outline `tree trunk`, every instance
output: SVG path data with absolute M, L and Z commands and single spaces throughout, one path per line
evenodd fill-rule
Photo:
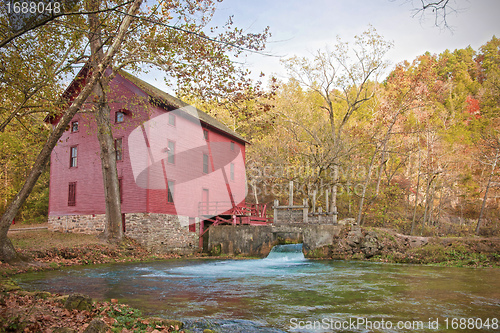
M 424 214 L 422 226 L 422 234 L 426 224 L 428 224 L 428 219 L 430 212 L 431 207 L 431 202 L 433 199 L 431 195 L 430 194 L 430 189 L 433 182 L 437 175 L 435 172 L 429 180 L 428 180 L 425 197 L 425 201 Z
M 370 181 L 374 163 L 376 155 L 377 155 L 378 151 L 377 147 L 376 149 L 372 156 L 369 167 L 368 174 L 365 181 L 363 188 L 358 210 L 357 223 L 358 225 L 362 225 L 362 215 L 364 202 L 368 185 Z
M 428 211 L 428 215 L 427 224 L 431 226 L 433 225 L 433 218 L 434 202 L 435 194 L 436 182 L 433 182 L 432 186 L 432 190 L 430 196 L 429 206 Z
M 79 110 L 93 90 L 94 86 L 103 75 L 121 44 L 128 28 L 133 19 L 132 15 L 136 14 L 143 0 L 135 0 L 131 6 L 128 13 L 129 15 L 125 16 L 111 45 L 108 49 L 104 58 L 94 70 L 89 81 L 68 109 L 64 113 L 58 124 L 40 152 L 23 186 L 11 202 L 2 216 L 0 220 L 0 260 L 3 262 L 12 262 L 20 260 L 11 242 L 7 237 L 7 233 L 14 217 L 31 192 L 37 181 L 47 164 L 52 150 L 55 146 L 78 110 Z
M 117 243 L 122 241 L 123 237 L 119 183 L 117 170 L 115 146 L 110 123 L 110 108 L 107 102 L 106 94 L 102 86 L 99 83 L 94 90 L 99 97 L 99 104 L 95 114 L 98 130 L 97 135 L 100 145 L 100 151 L 103 180 L 106 208 L 106 224 L 104 234 L 107 240 L 112 243 Z
M 398 117 L 402 110 L 401 107 L 393 117 L 392 121 L 387 130 L 383 140 L 382 149 L 382 160 L 380 166 L 379 173 L 377 181 L 375 198 L 378 196 L 383 168 L 386 162 L 386 149 L 387 143 L 393 127 Z M 371 159 L 367 178 L 363 187 L 362 195 L 360 201 L 357 220 L 358 225 L 361 225 L 363 207 L 366 193 L 366 190 L 370 180 L 372 171 L 376 156 L 379 151 L 379 147 L 377 146 L 373 154 Z
M 487 195 L 489 190 L 494 173 L 495 168 L 498 161 L 500 151 L 497 149 L 494 162 L 493 162 L 491 171 L 489 177 L 482 204 L 475 232 L 477 236 L 478 235 L 479 235 L 481 225 L 481 221 L 482 217 L 485 207 L 487 199 Z
M 333 224 L 337 224 L 338 222 L 337 198 L 337 191 L 338 193 L 337 184 L 339 175 L 338 174 L 338 165 L 334 165 L 334 183 L 332 187 L 332 190 L 331 207 L 330 207 L 332 215 L 332 220 Z
M 441 226 L 441 217 L 443 202 L 443 192 L 444 184 L 441 188 L 441 189 L 439 192 L 439 199 L 436 216 L 435 221 L 436 221 L 436 225 L 438 229 L 438 231 Z
M 410 236 L 411 235 L 415 234 L 414 233 L 416 221 L 416 215 L 418 203 L 418 197 L 420 182 L 421 163 L 420 156 L 421 153 L 419 149 L 418 158 L 418 166 L 417 171 L 418 173 L 416 190 L 415 197 L 414 209 L 413 214 L 411 226 Z
M 94 112 L 98 130 L 97 135 L 99 141 L 104 190 L 106 213 L 106 225 L 104 233 L 107 240 L 112 243 L 117 243 L 122 241 L 123 237 L 119 183 L 116 162 L 116 154 L 110 119 L 110 108 L 107 99 L 107 90 L 109 87 L 109 80 L 103 77 L 95 87 L 94 92 L 98 100 L 98 105 L 94 108 Z M 89 36 L 91 51 L 91 61 L 93 66 L 98 64 L 104 56 L 100 25 L 101 24 L 95 11 L 99 10 L 100 4 L 100 0 L 89 0 L 87 3 L 87 10 L 94 13 L 89 14 Z
M 376 187 L 375 192 L 375 196 L 378 196 L 380 191 L 380 187 L 382 175 L 385 166 L 387 162 L 386 153 L 388 136 L 385 137 L 382 149 L 382 152 L 381 161 L 378 174 Z

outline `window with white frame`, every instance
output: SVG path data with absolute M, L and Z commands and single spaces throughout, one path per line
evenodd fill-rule
M 78 151 L 78 147 L 76 146 L 72 146 L 70 149 L 70 167 L 72 168 L 77 167 L 77 161 Z

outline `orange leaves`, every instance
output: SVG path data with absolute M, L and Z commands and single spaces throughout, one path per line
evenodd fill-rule
M 475 119 L 477 119 L 481 118 L 480 109 L 479 100 L 476 99 L 469 95 L 466 99 L 467 107 L 467 112 L 471 115 L 475 117 Z
M 465 125 L 469 125 L 471 121 L 476 120 L 481 118 L 480 105 L 478 100 L 469 95 L 466 99 L 466 110 L 463 112 L 468 113 L 467 117 L 464 121 Z

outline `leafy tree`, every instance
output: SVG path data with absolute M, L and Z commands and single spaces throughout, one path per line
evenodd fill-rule
M 12 262 L 20 259 L 7 235 L 10 224 L 13 218 L 32 190 L 49 159 L 52 150 L 76 113 L 82 106 L 92 91 L 95 85 L 103 75 L 118 50 L 133 19 L 133 15 L 137 12 L 141 4 L 142 0 L 135 0 L 124 17 L 111 44 L 107 49 L 104 57 L 92 74 L 87 84 L 82 90 L 78 97 L 73 100 L 70 106 L 66 109 L 59 122 L 43 147 L 34 163 L 33 167 L 22 188 L 11 202 L 0 220 L 0 260 L 6 262 Z
M 67 17 L 60 21 L 48 23 L 27 33 L 11 36 L 12 31 L 8 17 L 5 12 L 0 12 L 0 34 L 10 40 L 3 45 L 0 55 L 0 131 L 2 171 L 0 177 L 4 186 L 0 191 L 4 200 L 0 205 L 0 213 L 4 212 L 9 202 L 21 188 L 24 181 L 36 156 L 33 152 L 41 149 L 49 133 L 48 129 L 43 122 L 45 116 L 61 107 L 60 93 L 62 92 L 62 82 L 66 76 L 74 74 L 71 65 L 81 59 L 84 46 L 80 42 L 81 33 L 67 29 L 64 25 L 73 25 L 78 23 L 79 18 L 75 16 Z M 35 195 L 29 199 L 29 203 L 19 212 L 18 217 L 25 218 L 32 215 L 28 208 L 37 206 L 37 211 L 47 206 L 47 192 L 43 186 L 37 186 Z M 43 184 L 48 185 L 47 173 L 43 175 Z M 4 6 L 0 6 L 0 10 L 5 10 Z M 51 43 L 46 42 L 51 39 Z
M 225 26 L 226 31 L 213 38 L 209 37 L 200 31 L 209 21 L 215 7 L 215 2 L 211 0 L 193 2 L 179 3 L 164 2 L 148 11 L 140 12 L 135 16 L 139 21 L 128 34 L 127 39 L 111 67 L 114 73 L 123 68 L 139 69 L 141 64 L 160 68 L 175 79 L 181 93 L 187 91 L 202 98 L 216 100 L 238 96 L 250 90 L 251 82 L 247 77 L 248 73 L 236 68 L 228 56 L 232 52 L 239 56 L 244 50 L 261 50 L 268 35 L 267 30 L 260 34 L 243 34 L 241 30 L 232 27 L 232 21 Z M 106 202 L 106 212 L 107 222 L 105 234 L 109 240 L 120 241 L 122 237 L 118 181 L 112 131 L 109 121 L 109 101 L 107 97 L 107 90 L 113 74 L 107 78 L 103 78 L 95 92 L 99 101 L 94 109 L 98 127 L 98 136 L 101 148 L 101 156 Z M 114 34 L 112 19 L 108 16 L 99 18 L 99 1 L 93 0 L 87 11 L 94 14 L 89 14 L 91 55 L 97 59 L 101 57 L 105 36 Z M 186 23 L 173 26 L 168 22 L 181 17 Z
M 477 62 L 479 66 L 479 80 L 482 84 L 481 95 L 481 101 L 477 100 L 470 101 L 469 114 L 476 116 L 478 118 L 484 117 L 485 126 L 481 130 L 481 134 L 478 147 L 479 151 L 479 160 L 483 165 L 491 167 L 487 176 L 487 181 L 475 231 L 477 235 L 480 233 L 484 214 L 489 192 L 492 188 L 497 171 L 497 167 L 500 156 L 500 138 L 499 134 L 500 100 L 500 40 L 494 36 L 492 39 L 480 48 L 480 53 L 477 58 Z
M 322 108 L 328 116 L 330 143 L 327 156 L 330 160 L 328 164 L 333 165 L 336 169 L 340 164 L 340 158 L 349 151 L 344 135 L 344 130 L 352 117 L 359 111 L 361 107 L 375 96 L 377 86 L 369 82 L 376 81 L 388 64 L 384 60 L 384 56 L 391 47 L 391 43 L 387 42 L 378 34 L 374 28 L 370 27 L 367 31 L 356 37 L 353 46 L 346 42 L 342 42 L 339 37 L 334 50 L 318 51 L 312 60 L 305 58 L 294 57 L 283 61 L 291 77 L 296 80 L 303 86 L 318 94 L 323 102 Z M 332 208 L 335 215 L 337 212 L 336 204 L 337 186 L 334 182 L 332 197 Z
M 487 183 L 485 189 L 481 207 L 476 225 L 475 232 L 478 236 L 480 234 L 482 222 L 482 219 L 486 205 L 489 191 L 493 183 L 493 179 L 497 172 L 497 166 L 499 162 L 500 158 L 500 134 L 497 130 L 493 130 L 486 134 L 481 141 L 481 150 L 483 154 L 481 161 L 484 164 L 492 168 L 489 171 Z
M 242 30 L 232 27 L 231 21 L 224 27 L 225 31 L 220 33 L 216 38 L 209 37 L 202 31 L 215 9 L 215 1 L 165 2 L 134 14 L 135 22 L 127 32 L 126 37 L 110 66 L 114 73 L 124 67 L 139 70 L 143 64 L 160 67 L 168 74 L 173 75 L 179 86 L 201 94 L 211 91 L 219 94 L 236 92 L 247 88 L 251 82 L 246 78 L 249 73 L 237 70 L 227 54 L 232 51 L 237 55 L 248 49 L 261 50 L 268 35 L 267 29 L 263 34 L 243 34 Z M 89 24 L 82 20 L 82 15 L 74 15 L 78 22 L 68 26 L 62 25 L 69 31 L 75 28 L 82 33 L 74 35 L 73 39 L 61 38 L 61 44 L 71 40 L 85 44 L 87 30 L 95 43 L 89 52 L 87 48 L 79 60 L 86 60 L 110 47 L 123 15 L 131 15 L 121 12 L 122 3 L 105 2 L 102 7 L 98 1 L 89 0 L 87 8 L 77 13 L 89 15 Z M 100 139 L 102 148 L 103 172 L 107 190 L 114 188 L 107 196 L 108 200 L 107 209 L 114 212 L 108 222 L 109 226 L 116 226 L 121 223 L 120 205 L 115 200 L 117 177 L 111 172 L 117 168 L 112 160 L 114 149 L 108 117 L 103 117 L 108 102 L 106 98 L 107 85 L 112 75 L 101 79 L 96 92 L 101 98 L 101 102 L 95 110 L 100 111 L 102 123 Z M 57 25 L 61 21 L 55 20 L 49 24 L 44 24 L 41 28 Z M 109 238 L 119 240 L 120 234 L 108 233 Z M 230 83 L 225 86 L 218 84 L 224 80 Z M 114 231 L 122 229 L 115 227 Z

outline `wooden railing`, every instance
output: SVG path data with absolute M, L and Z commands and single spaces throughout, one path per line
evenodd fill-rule
M 216 202 L 199 202 L 198 209 L 200 219 L 209 218 L 221 215 L 231 215 L 235 221 L 241 221 L 241 223 L 248 223 L 252 224 L 252 222 L 261 223 L 268 223 L 267 212 L 267 204 L 255 204 L 247 205 L 243 203 L 233 207 L 231 207 L 231 203 L 226 201 L 218 201 Z M 227 207 L 230 207 L 228 210 Z

